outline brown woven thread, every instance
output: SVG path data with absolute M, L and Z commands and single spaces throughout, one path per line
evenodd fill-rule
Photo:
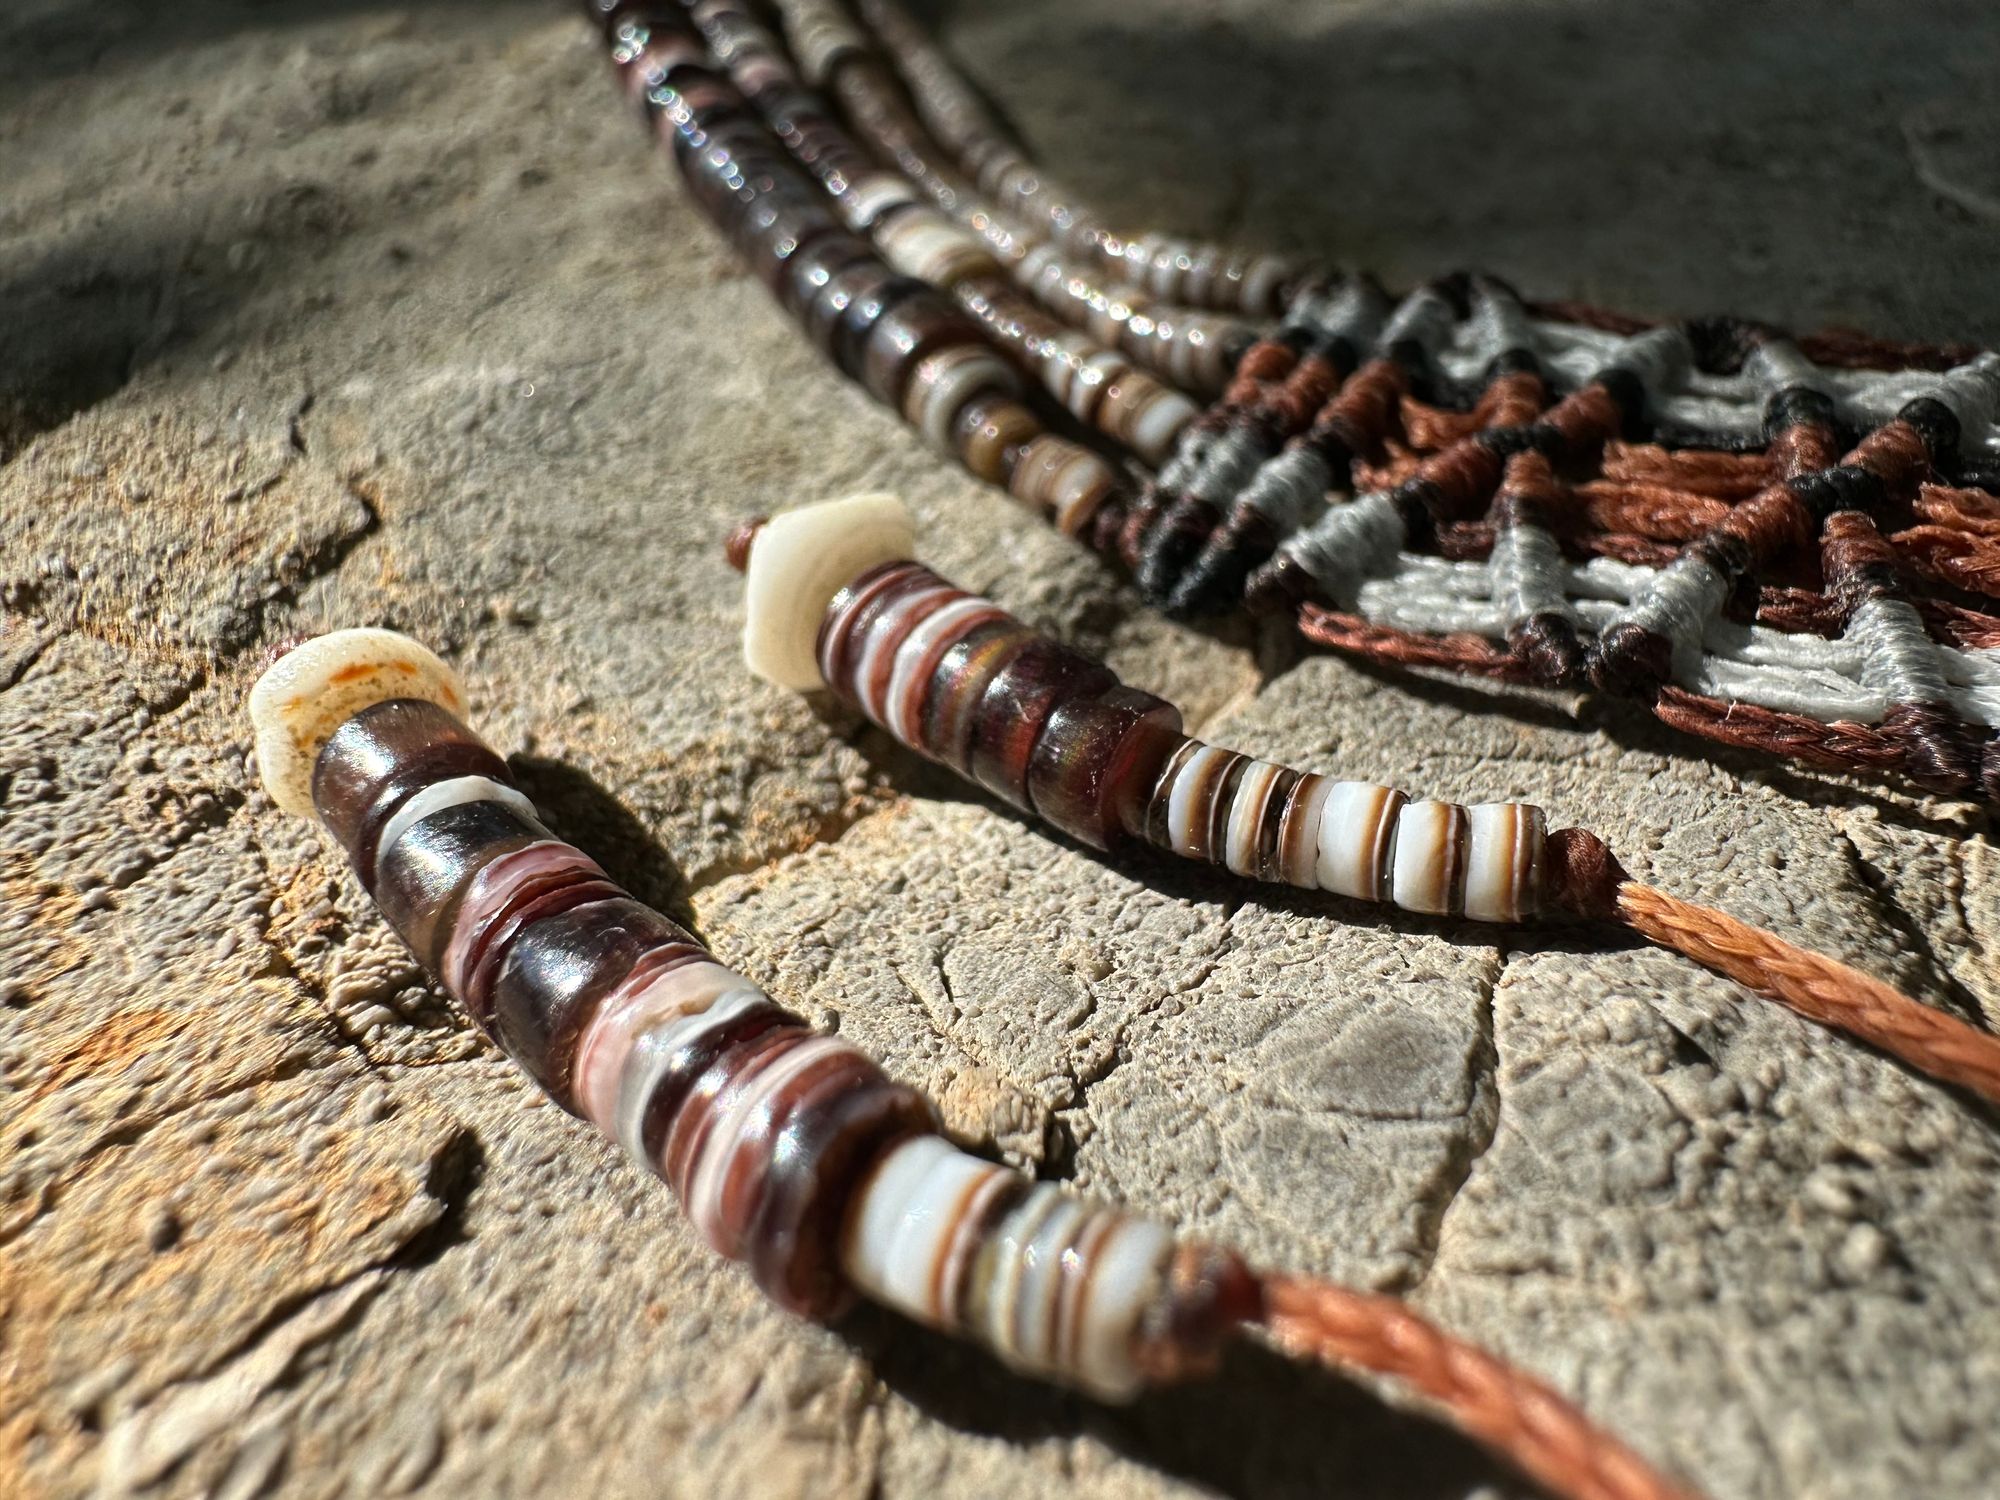
M 1604 479 L 1610 482 L 1661 485 L 1711 499 L 1742 500 L 1764 488 L 1775 477 L 1771 458 L 1765 453 L 1735 454 L 1702 450 L 1669 449 L 1653 444 L 1613 441 L 1605 445 L 1601 469 Z
M 1961 649 L 2000 648 L 2000 617 L 1945 601 L 1922 599 L 1914 602 L 1930 630 Z
M 1578 494 L 1585 500 L 1588 520 L 1601 531 L 1633 533 L 1645 539 L 1679 543 L 1693 540 L 1720 523 L 1729 515 L 1729 502 L 1651 483 L 1590 481 L 1577 487 Z
M 2000 1040 L 1835 960 L 1805 950 L 1735 918 L 1631 880 L 1602 840 L 1585 829 L 1569 828 L 1549 835 L 1543 865 L 1545 905 L 1588 918 L 1618 921 L 1645 936 L 1821 1024 L 1859 1038 L 1932 1077 L 1967 1089 L 2000 1104 Z
M 1816 1021 L 1864 1040 L 1933 1078 L 1968 1089 L 1988 1101 L 2000 1105 L 2000 1039 L 1916 1001 L 1885 984 L 1832 959 L 1806 951 L 1732 917 L 1629 880 L 1617 888 L 1618 916 L 1636 931 Z
M 1989 545 L 1977 537 L 1934 526 L 1921 526 L 1896 533 L 1890 540 L 1900 549 L 1915 570 L 1948 585 L 1987 595 L 2000 594 L 2000 546 Z
M 1379 457 L 1383 450 L 1383 436 L 1398 414 L 1399 401 L 1408 388 L 1408 375 L 1391 360 L 1375 359 L 1358 369 L 1319 413 L 1313 425 L 1313 432 L 1334 434 L 1357 458 L 1365 460 Z
M 1526 662 L 1484 637 L 1473 633 L 1427 634 L 1374 624 L 1354 614 L 1330 610 L 1310 602 L 1300 605 L 1297 620 L 1301 635 L 1315 644 L 1401 664 L 1441 667 L 1509 681 L 1528 682 L 1536 680 Z
M 1541 376 L 1527 372 L 1511 372 L 1495 377 L 1469 411 L 1458 412 L 1404 396 L 1401 403 L 1402 427 L 1411 445 L 1418 450 L 1442 449 L 1488 427 L 1521 425 L 1531 421 L 1547 402 L 1547 388 Z
M 1923 520 L 1985 536 L 2000 538 L 2000 499 L 1981 491 L 1930 484 L 1922 484 L 1912 508 Z
M 1696 1492 L 1659 1474 L 1626 1446 L 1591 1423 L 1573 1404 L 1536 1378 L 1485 1351 L 1442 1332 L 1401 1301 L 1298 1276 L 1266 1274 L 1264 1325 L 1276 1345 L 1296 1357 L 1393 1378 L 1439 1408 L 1457 1428 L 1483 1443 L 1563 1500 L 1695 1500 Z
M 1908 750 L 1900 741 L 1870 726 L 1845 721 L 1828 723 L 1809 717 L 1741 703 L 1726 703 L 1671 685 L 1661 688 L 1654 706 L 1655 715 L 1670 726 L 1729 744 L 1785 756 L 1830 768 L 1896 772 L 1903 767 Z

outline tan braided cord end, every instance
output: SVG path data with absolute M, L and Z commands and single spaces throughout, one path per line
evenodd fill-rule
M 1847 965 L 1805 950 L 1728 915 L 1629 880 L 1617 885 L 1616 915 L 1636 931 L 1826 1026 L 1844 1031 L 1936 1079 L 1965 1088 L 1992 1104 L 2000 1104 L 2000 1038 L 1914 999 Z
M 1699 1500 L 1697 1492 L 1661 1475 L 1619 1441 L 1592 1424 L 1572 1403 L 1538 1380 L 1489 1353 L 1440 1331 L 1396 1298 L 1360 1292 L 1305 1277 L 1269 1273 L 1263 1277 L 1263 1325 L 1274 1342 L 1292 1356 L 1393 1378 L 1417 1393 L 1463 1431 L 1490 1448 L 1562 1500 Z

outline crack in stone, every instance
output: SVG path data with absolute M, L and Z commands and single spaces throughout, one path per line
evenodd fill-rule
M 819 849 L 834 847 L 860 825 L 885 814 L 905 809 L 911 799 L 901 793 L 886 800 L 865 794 L 823 814 L 803 845 L 788 846 L 760 854 L 750 850 L 736 857 L 719 859 L 684 873 L 684 894 L 689 900 L 726 881 L 777 867 Z
M 1944 964 L 1924 926 L 1897 900 L 1887 878 L 1869 862 L 1847 829 L 1837 824 L 1833 827 L 1856 879 L 1869 894 L 1877 914 L 1908 944 L 1924 970 L 1925 988 L 1935 995 L 1946 996 L 1963 1018 L 1975 1021 L 1983 1020 L 1985 1012 L 1978 999 Z M 1959 917 L 1964 920 L 1963 902 L 1959 902 Z
M 0 1228 L 0 1249 L 11 1244 L 59 1208 L 65 1195 L 92 1172 L 107 1154 L 139 1143 L 156 1130 L 200 1108 L 273 1083 L 279 1083 L 332 1066 L 337 1055 L 317 1056 L 302 1052 L 289 1052 L 280 1057 L 271 1068 L 186 1099 L 173 1100 L 156 1113 L 121 1121 L 87 1142 L 67 1169 L 43 1184 L 31 1212 Z
M 296 1361 L 309 1348 L 338 1334 L 387 1283 L 388 1271 L 372 1265 L 329 1285 L 312 1288 L 282 1300 L 267 1316 L 198 1373 L 171 1386 L 154 1401 L 139 1408 L 106 1435 L 98 1495 L 105 1498 L 134 1494 L 174 1471 L 204 1443 L 238 1425 L 264 1396 L 285 1384 Z
M 1157 1015 L 1166 1000 L 1189 993 L 1207 982 L 1239 943 L 1233 928 L 1234 919 L 1249 904 L 1245 898 L 1231 897 L 1227 903 L 1214 950 L 1203 958 L 1201 969 L 1187 984 L 1162 991 L 1159 997 L 1121 1022 L 1097 1061 L 1089 1067 L 1065 1069 L 1064 1075 L 1071 1086 L 1067 1100 L 1050 1110 L 1045 1131 L 1044 1155 L 1036 1170 L 1037 1179 L 1047 1181 L 1073 1181 L 1080 1146 L 1075 1121 L 1095 1122 L 1091 1096 L 1100 1086 L 1132 1060 L 1130 1044 L 1139 1028 Z
M 1492 967 L 1482 981 L 1477 1017 L 1479 1035 L 1469 1061 L 1472 1089 L 1465 1115 L 1465 1135 L 1455 1138 L 1435 1185 L 1418 1199 L 1419 1221 L 1415 1264 L 1399 1273 L 1394 1290 L 1405 1296 L 1413 1295 L 1430 1276 L 1442 1247 L 1447 1221 L 1481 1161 L 1487 1156 L 1497 1138 L 1502 1111 L 1497 1015 L 1497 993 L 1512 955 L 1504 943 L 1496 945 Z
M 217 653 L 222 660 L 238 659 L 264 636 L 267 618 L 274 606 L 294 604 L 302 592 L 316 582 L 337 573 L 362 543 L 382 529 L 383 523 L 379 501 L 358 476 L 346 479 L 342 489 L 365 513 L 361 524 L 353 529 L 328 535 L 301 556 L 296 574 L 283 582 L 270 594 L 243 608 L 244 626 L 241 645 L 224 647 Z M 313 400 L 309 393 L 290 424 L 290 440 L 294 455 L 286 467 L 301 460 L 306 450 L 299 423 Z
M 0 692 L 6 692 L 20 683 L 41 659 L 60 636 L 60 630 L 39 634 L 27 652 L 7 666 L 4 672 L 0 672 Z
M 1906 156 L 1914 174 L 1924 186 L 1973 217 L 1990 223 L 2000 223 L 2000 198 L 1978 188 L 1956 180 L 1937 159 L 1932 144 L 1950 124 L 1933 103 L 1908 110 L 1898 121 Z

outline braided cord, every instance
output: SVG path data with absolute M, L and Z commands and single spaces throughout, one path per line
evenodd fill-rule
M 1627 1447 L 1591 1423 L 1572 1403 L 1532 1376 L 1485 1351 L 1442 1332 L 1398 1299 L 1357 1291 L 1305 1277 L 1269 1273 L 1263 1279 L 1263 1326 L 1275 1343 L 1294 1357 L 1395 1378 L 1437 1407 L 1455 1424 L 1564 1500 L 1696 1500 L 1696 1492 L 1659 1474 Z
M 1861 972 L 1825 956 L 1803 950 L 1769 933 L 1720 912 L 1627 880 L 1616 888 L 1616 915 L 1636 931 L 1826 1026 L 1845 1031 L 1935 1078 L 1968 1089 L 1989 1102 L 2000 1105 L 2000 1038 L 1916 1000 Z

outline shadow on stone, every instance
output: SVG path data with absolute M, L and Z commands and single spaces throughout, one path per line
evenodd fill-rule
M 1884 115 L 1921 123 L 1925 110 L 2000 66 L 2000 25 L 1918 24 L 1893 0 L 1839 6 L 1746 7 L 1713 0 L 1664 7 L 1631 0 L 1414 7 L 1375 3 L 1300 8 L 1282 32 L 1243 23 L 1226 4 L 1162 15 L 1104 5 L 1069 24 L 1057 49 L 968 0 L 912 0 L 916 19 L 990 97 L 1043 166 L 1128 233 L 1148 228 L 1296 251 L 1375 271 L 1397 285 L 1471 266 L 1512 278 L 1532 297 L 1607 299 L 1629 312 L 1670 317 L 1725 312 L 1802 324 L 1853 323 L 1890 336 L 1990 343 L 2000 338 L 2000 306 L 1933 270 L 1924 240 L 1938 233 L 1969 245 L 1983 228 L 1878 131 Z M 1968 156 L 1969 199 L 2000 193 L 2000 175 Z M 1784 88 L 1769 87 L 1775 60 L 1783 59 Z M 1949 57 L 1937 48 L 1938 26 L 1951 30 Z M 1115 143 L 1097 132 L 1118 120 Z
M 621 799 L 584 772 L 564 762 L 519 754 L 508 761 L 520 786 L 536 805 L 551 830 L 595 859 L 618 885 L 691 931 L 696 931 L 685 875 L 672 855 Z
M 53 10 L 0 32 L 0 82 L 6 81 L 8 63 L 19 57 L 23 74 L 36 83 L 50 83 L 85 74 L 161 68 L 165 54 L 222 41 L 240 33 L 278 36 L 289 30 L 374 14 L 392 19 L 408 7 L 384 0 L 194 0 L 190 3 L 123 8 L 99 8 L 80 17 L 74 9 Z M 488 15 L 497 10 L 552 9 L 540 0 L 431 0 L 432 9 L 465 12 L 470 19 Z
M 1255 1344 L 1235 1344 L 1214 1376 L 1149 1391 L 1128 1406 L 1112 1406 L 1011 1373 L 992 1356 L 870 1305 L 844 1318 L 839 1329 L 890 1388 L 930 1417 L 956 1428 L 1018 1445 L 1063 1441 L 1086 1433 L 1140 1463 L 1233 1500 L 1322 1500 L 1331 1493 L 1353 1500 L 1458 1500 L 1470 1493 L 1525 1497 L 1535 1492 L 1443 1422 L 1395 1410 L 1359 1386 L 1319 1366 L 1300 1364 Z

